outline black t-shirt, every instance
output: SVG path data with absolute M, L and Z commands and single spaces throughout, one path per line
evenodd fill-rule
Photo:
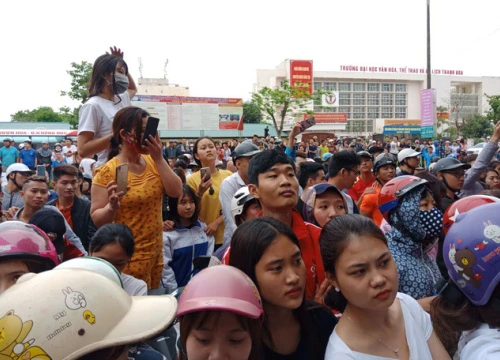
M 282 355 L 273 351 L 264 345 L 263 348 L 263 359 L 268 360 L 323 360 L 330 335 L 332 334 L 334 328 L 337 323 L 337 319 L 331 311 L 325 307 L 311 301 L 305 301 L 305 307 L 308 314 L 309 314 L 314 325 L 315 333 L 307 333 L 303 326 L 301 326 L 301 337 L 299 345 L 294 353 L 287 355 Z M 316 359 L 308 348 L 306 340 L 311 337 L 316 338 L 321 351 L 321 356 Z

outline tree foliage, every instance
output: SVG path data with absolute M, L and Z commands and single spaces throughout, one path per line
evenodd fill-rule
M 79 101 L 83 104 L 88 98 L 89 93 L 88 88 L 91 79 L 92 69 L 92 64 L 86 61 L 82 61 L 81 63 L 77 63 L 73 62 L 71 64 L 72 69 L 66 72 L 71 76 L 71 89 L 68 91 L 61 91 L 61 96 L 69 96 L 71 99 Z
M 60 108 L 58 112 L 54 111 L 55 110 L 50 107 L 43 106 L 33 110 L 29 110 L 17 111 L 15 114 L 11 115 L 11 121 L 14 122 L 65 122 L 69 123 L 74 127 L 78 122 L 77 113 L 75 117 L 74 111 L 68 107 L 64 107 Z
M 462 135 L 467 138 L 472 138 L 476 139 L 485 137 L 492 134 L 493 128 L 491 121 L 489 120 L 487 116 L 479 115 L 481 114 L 476 114 L 469 118 L 465 123 L 462 128 Z
M 500 120 L 500 95 L 496 95 L 490 96 L 486 94 L 485 94 L 488 100 L 488 101 L 490 108 L 486 116 L 490 120 L 495 124 Z
M 281 134 L 283 129 L 285 119 L 289 116 L 295 115 L 299 116 L 305 113 L 313 113 L 305 107 L 314 100 L 318 101 L 322 94 L 327 92 L 319 91 L 312 94 L 308 93 L 309 84 L 298 84 L 291 86 L 288 80 L 284 80 L 281 85 L 274 88 L 265 87 L 256 92 L 252 93 L 252 101 L 264 115 L 271 119 L 276 130 L 276 134 Z
M 249 101 L 243 103 L 243 110 L 244 122 L 247 123 L 260 123 L 262 120 L 262 114 L 258 106 L 256 106 L 253 102 Z

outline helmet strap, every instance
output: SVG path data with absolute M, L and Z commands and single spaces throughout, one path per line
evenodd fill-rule
M 14 172 L 14 176 L 11 179 L 14 184 L 15 184 L 18 189 L 22 189 L 22 186 L 19 185 L 16 180 L 16 175 L 17 177 L 18 172 Z
M 439 295 L 444 297 L 448 301 L 458 306 L 463 302 L 465 296 L 459 288 L 450 280 L 448 281 L 442 278 L 434 285 L 434 289 L 438 290 Z

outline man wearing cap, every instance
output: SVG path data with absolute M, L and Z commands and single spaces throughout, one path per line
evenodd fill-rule
M 18 162 L 19 156 L 19 152 L 15 146 L 12 146 L 12 142 L 10 138 L 5 138 L 3 141 L 4 145 L 0 150 L 0 159 L 2 166 L 2 171 L 5 172 L 9 166 Z
M 446 187 L 446 195 L 442 199 L 442 206 L 441 211 L 445 212 L 448 207 L 454 202 L 460 198 L 457 195 L 464 185 L 465 171 L 471 167 L 471 165 L 465 163 L 461 163 L 458 159 L 452 158 L 443 158 L 438 161 L 433 168 L 433 172 Z
M 49 178 L 51 177 L 52 152 L 49 147 L 48 141 L 42 141 L 42 145 L 40 149 L 37 150 L 37 153 L 38 165 L 44 165 Z
M 34 170 L 38 164 L 37 154 L 36 152 L 32 147 L 32 143 L 31 139 L 26 139 L 24 142 L 24 148 L 20 151 L 19 156 L 19 162 L 20 162 L 26 165 L 29 169 Z
M 420 155 L 421 153 L 414 150 L 410 148 L 405 148 L 398 153 L 398 157 L 399 169 L 396 176 L 409 175 L 414 175 L 415 169 L 419 166 L 420 160 Z
M 4 215 L 11 219 L 15 211 L 10 214 L 10 216 L 6 215 L 6 211 L 10 209 L 16 209 L 21 207 L 24 205 L 24 201 L 21 196 L 20 192 L 27 178 L 32 175 L 32 171 L 25 165 L 20 163 L 16 163 L 9 166 L 6 171 L 7 183 L 5 186 L 2 186 L 2 191 L 4 195 L 2 201 L 2 208 Z
M 357 178 L 355 183 L 348 192 L 349 196 L 357 203 L 358 207 L 363 194 L 369 193 L 373 193 L 375 191 L 372 187 L 375 177 L 372 171 L 373 165 L 373 156 L 369 152 L 365 151 L 361 151 L 357 153 L 357 154 L 361 162 L 359 168 L 360 175 Z
M 231 202 L 234 195 L 239 189 L 247 185 L 248 185 L 248 165 L 252 157 L 261 151 L 256 145 L 249 141 L 245 141 L 238 145 L 232 154 L 233 162 L 237 169 L 237 171 L 225 179 L 223 181 L 220 188 L 219 198 L 222 208 L 222 213 L 224 217 L 225 226 L 224 237 L 224 244 L 231 241 L 232 234 L 237 229 L 231 212 Z
M 169 139 L 169 146 L 165 148 L 165 154 L 167 158 L 178 158 L 176 157 L 180 156 L 180 151 L 176 144 L 175 140 L 171 139 L 170 141 Z

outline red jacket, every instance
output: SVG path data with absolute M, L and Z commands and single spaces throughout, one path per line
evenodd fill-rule
M 299 212 L 294 209 L 292 216 L 292 228 L 299 241 L 301 251 L 303 260 L 306 267 L 306 300 L 313 300 L 316 292 L 316 287 L 319 287 L 325 279 L 325 273 L 320 251 L 319 241 L 321 230 L 322 229 L 310 223 L 304 222 Z

